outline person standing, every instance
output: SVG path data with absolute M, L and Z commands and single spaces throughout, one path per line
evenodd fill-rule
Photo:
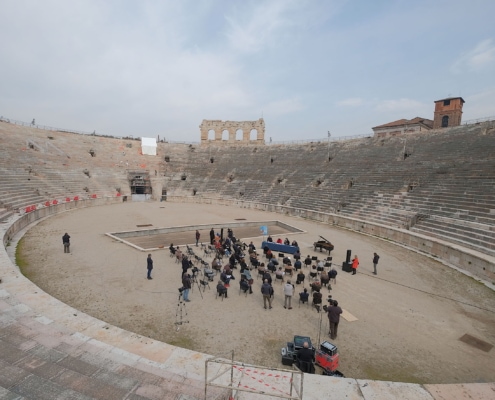
M 264 306 L 265 309 L 267 309 L 267 302 L 268 300 L 269 309 L 272 309 L 271 300 L 271 285 L 269 284 L 267 279 L 265 279 L 263 284 L 261 287 L 261 292 L 263 296 Z
M 357 269 L 359 265 L 359 261 L 357 255 L 355 255 L 353 260 L 352 261 L 352 268 L 353 270 L 352 275 L 355 275 L 357 273 Z
M 330 300 L 330 305 L 327 309 L 328 318 L 329 320 L 330 330 L 329 334 L 332 340 L 333 340 L 337 338 L 338 328 L 340 317 L 342 313 L 342 309 L 338 306 L 338 301 L 336 300 Z
M 212 227 L 209 233 L 210 237 L 210 244 L 214 245 L 212 244 L 214 244 L 215 234 L 214 230 Z
M 190 275 L 186 273 L 184 273 L 182 278 L 183 292 L 183 300 L 186 302 L 190 302 L 189 297 L 189 292 L 191 288 L 191 280 Z
M 70 236 L 67 234 L 69 233 L 65 233 L 62 238 L 63 242 L 64 249 L 64 253 L 70 253 Z
M 291 284 L 290 280 L 288 280 L 285 285 L 284 288 L 284 293 L 285 297 L 284 308 L 292 309 L 291 305 L 291 301 L 294 291 L 294 285 Z
M 196 230 L 195 236 L 196 242 L 196 248 L 198 245 L 198 243 L 200 239 L 200 234 L 199 230 Z
M 377 265 L 380 257 L 375 251 L 374 255 L 373 260 L 374 271 L 373 274 L 377 275 Z
M 152 279 L 151 274 L 151 272 L 153 268 L 153 261 L 151 257 L 151 254 L 148 254 L 147 261 L 147 279 L 150 280 Z
M 182 267 L 181 277 L 183 277 L 187 272 L 187 270 L 191 267 L 190 262 L 186 256 L 183 256 L 182 259 L 181 263 Z

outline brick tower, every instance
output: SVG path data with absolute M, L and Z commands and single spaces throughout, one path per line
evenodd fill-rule
M 465 102 L 461 97 L 453 97 L 435 101 L 435 109 L 434 114 L 433 129 L 457 126 L 461 125 L 462 113 L 462 109 Z

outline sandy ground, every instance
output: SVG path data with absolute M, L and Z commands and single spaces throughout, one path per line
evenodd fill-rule
M 234 349 L 236 361 L 281 368 L 280 348 L 295 335 L 308 335 L 314 342 L 328 340 L 328 318 L 307 306 L 300 306 L 295 297 L 292 310 L 284 310 L 282 284 L 274 282 L 275 293 L 273 310 L 264 310 L 259 281 L 254 273 L 254 294 L 240 295 L 237 282 L 232 283 L 227 300 L 215 299 L 215 284 L 201 295 L 195 286 L 181 317 L 178 305 L 178 289 L 180 285 L 180 267 L 170 256 L 167 248 L 151 252 L 154 260 L 153 280 L 146 280 L 146 254 L 104 236 L 105 232 L 137 229 L 136 225 L 151 224 L 155 227 L 195 224 L 227 223 L 243 218 L 249 221 L 281 220 L 301 229 L 307 233 L 284 235 L 299 242 L 303 255 L 323 255 L 313 251 L 312 243 L 321 235 L 331 240 L 336 247 L 332 254 L 334 263 L 341 265 L 348 249 L 359 256 L 361 263 L 357 276 L 346 273 L 338 267 L 339 275 L 331 293 L 344 309 L 357 318 L 353 323 L 341 318 L 338 337 L 334 342 L 338 347 L 341 361 L 340 370 L 348 377 L 426 383 L 490 382 L 495 375 L 494 349 L 486 352 L 458 340 L 466 333 L 491 344 L 495 345 L 495 293 L 478 282 L 434 260 L 384 241 L 296 218 L 270 213 L 219 206 L 166 203 L 125 203 L 115 206 L 103 206 L 68 212 L 43 221 L 29 230 L 19 244 L 24 274 L 45 291 L 80 310 L 122 328 L 169 343 L 209 354 L 229 357 Z M 72 236 L 71 254 L 64 254 L 61 238 L 65 231 Z M 373 276 L 371 259 L 375 250 L 381 255 L 378 276 Z M 259 247 L 262 238 L 241 238 L 248 243 L 251 239 Z M 177 332 L 175 323 L 182 319 L 183 323 Z M 324 288 L 324 298 L 330 293 Z M 297 294 L 303 289 L 296 286 Z

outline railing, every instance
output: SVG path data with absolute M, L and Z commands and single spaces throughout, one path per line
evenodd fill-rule
M 285 141 L 273 141 L 265 143 L 268 145 L 291 144 L 295 144 L 318 143 L 327 143 L 329 142 L 349 140 L 361 138 L 369 138 L 373 137 L 373 132 L 368 134 L 364 134 L 345 136 L 332 137 L 328 138 L 312 139 L 299 140 Z
M 139 140 L 138 138 L 134 138 L 131 136 L 122 137 L 102 134 L 94 132 L 88 132 L 54 127 L 36 124 L 34 118 L 31 123 L 11 119 L 0 116 L 0 121 L 10 123 L 17 125 L 30 127 L 45 130 L 88 135 L 120 139 L 128 139 Z M 357 139 L 362 138 L 372 138 L 374 134 L 375 133 L 363 134 L 343 136 L 338 136 L 327 138 L 284 141 L 266 141 L 266 145 L 304 144 L 309 143 L 324 143 Z M 469 120 L 462 122 L 462 125 L 467 125 L 476 124 L 484 122 L 495 121 L 495 116 L 487 117 Z M 201 143 L 199 142 L 175 141 L 173 140 L 163 140 L 164 143 L 194 145 L 198 145 Z
M 489 116 L 491 117 L 487 117 L 475 119 L 465 121 L 461 124 L 464 125 L 477 124 L 483 122 L 495 121 L 495 116 Z

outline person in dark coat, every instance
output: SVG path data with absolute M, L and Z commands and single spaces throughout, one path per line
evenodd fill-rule
M 375 251 L 374 256 L 372 262 L 373 262 L 374 270 L 373 274 L 377 275 L 377 265 L 380 257 Z
M 342 313 L 342 309 L 338 306 L 338 301 L 336 300 L 331 300 L 330 303 L 329 307 L 327 308 L 327 312 L 330 326 L 330 330 L 329 334 L 332 340 L 336 339 L 337 337 L 338 328 L 340 317 Z
M 64 253 L 70 253 L 70 235 L 69 237 L 68 233 L 65 233 L 62 238 L 64 247 Z
M 212 227 L 209 234 L 210 236 L 210 244 L 214 244 L 215 234 L 214 230 Z
M 314 373 L 314 368 L 313 363 L 314 355 L 313 351 L 309 347 L 308 342 L 304 342 L 303 347 L 298 350 L 296 358 L 297 365 L 299 369 L 303 372 Z
M 182 268 L 181 277 L 186 273 L 187 273 L 188 268 L 190 268 L 190 262 L 186 256 L 183 256 L 182 259 Z
M 151 254 L 149 254 L 147 258 L 147 279 L 151 280 L 152 279 L 151 274 L 151 272 L 153 268 L 153 261 L 151 257 Z

